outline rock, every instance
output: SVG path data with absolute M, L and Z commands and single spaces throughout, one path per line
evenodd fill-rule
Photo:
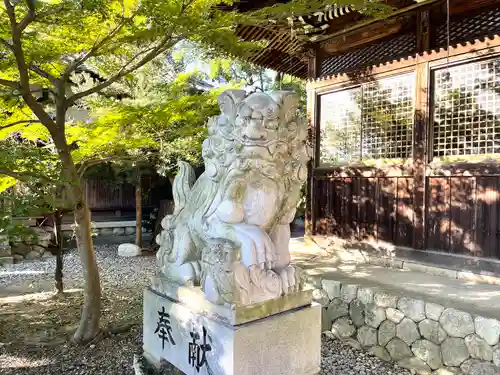
M 401 297 L 398 301 L 397 306 L 399 310 L 403 312 L 405 316 L 418 323 L 426 318 L 425 309 L 425 302 L 420 300 L 413 299 L 404 297 Z
M 464 339 L 452 337 L 446 338 L 441 345 L 442 358 L 443 362 L 446 366 L 460 366 L 465 360 L 469 358 L 469 353 Z
M 375 305 L 379 306 L 384 307 L 396 308 L 397 306 L 398 297 L 393 295 L 388 294 L 383 292 L 376 292 L 374 296 L 374 301 Z
M 494 366 L 500 367 L 500 349 L 497 345 L 497 347 L 493 348 L 493 363 L 496 365 Z
M 353 285 L 344 284 L 341 288 L 341 297 L 343 301 L 349 304 L 350 303 L 357 297 L 357 293 L 358 287 L 357 285 Z
M 322 280 L 321 283 L 322 287 L 326 292 L 330 300 L 334 300 L 336 298 L 340 298 L 341 294 L 340 292 L 341 290 L 341 283 L 337 281 L 331 280 Z
M 398 361 L 405 358 L 414 356 L 413 355 L 413 353 L 405 342 L 398 338 L 393 338 L 386 346 L 386 348 L 389 353 L 391 357 L 394 361 Z
M 388 320 L 387 320 L 383 322 L 382 322 L 379 328 L 378 333 L 378 341 L 379 345 L 384 346 L 386 346 L 396 335 L 396 324 Z
M 474 320 L 475 330 L 477 335 L 485 340 L 489 345 L 493 346 L 499 343 L 500 331 L 500 321 L 493 319 L 489 319 L 482 317 L 477 316 Z
M 408 318 L 404 318 L 396 327 L 396 336 L 404 341 L 409 346 L 413 344 L 416 340 L 420 338 L 420 335 L 417 326 L 415 322 Z
M 141 248 L 134 244 L 121 244 L 118 248 L 118 255 L 124 257 L 133 257 L 141 255 Z
M 39 253 L 35 251 L 30 251 L 25 257 L 26 260 L 35 260 L 40 258 L 40 253 Z
M 381 307 L 374 304 L 370 304 L 365 306 L 365 320 L 366 324 L 374 328 L 378 328 L 381 323 L 386 319 L 385 309 Z
M 438 322 L 430 319 L 425 319 L 419 323 L 418 327 L 420 332 L 423 337 L 435 343 L 436 344 L 440 344 L 446 339 L 447 335 L 443 328 L 442 328 Z
M 440 323 L 449 336 L 455 337 L 464 338 L 468 335 L 474 333 L 474 323 L 470 314 L 465 312 L 460 311 L 455 309 L 445 309 L 442 314 L 439 320 Z
M 44 259 L 48 259 L 53 257 L 54 256 L 50 251 L 46 251 L 42 254 L 42 258 Z
M 386 311 L 386 315 L 387 319 L 397 324 L 401 322 L 401 321 L 404 317 L 404 313 L 399 310 L 392 308 L 387 308 Z
M 136 228 L 134 227 L 126 227 L 125 230 L 125 234 L 129 236 L 137 234 L 136 233 Z
M 444 307 L 440 305 L 432 303 L 426 303 L 425 305 L 425 309 L 426 317 L 433 320 L 438 321 L 441 315 L 444 310 Z
M 13 254 L 18 254 L 24 256 L 26 256 L 28 253 L 32 251 L 31 246 L 23 243 L 15 243 L 11 248 L 12 255 Z
M 433 372 L 432 375 L 462 375 L 461 369 L 450 367 L 446 368 L 441 368 Z
M 441 368 L 443 364 L 442 362 L 441 351 L 440 346 L 433 343 L 427 340 L 417 340 L 412 346 L 412 350 L 415 356 L 426 363 L 428 365 L 434 370 Z
M 315 289 L 314 291 L 313 289 L 312 296 L 314 301 L 320 304 L 324 307 L 328 307 L 330 300 L 326 292 L 322 289 Z
M 99 235 L 106 236 L 112 236 L 113 234 L 113 228 L 101 228 L 99 233 L 101 234 Z
M 36 251 L 37 252 L 41 255 L 45 252 L 47 248 L 45 247 L 44 247 L 37 245 L 33 245 L 32 247 L 32 251 Z
M 360 328 L 359 329 L 357 333 L 357 339 L 361 346 L 366 348 L 377 345 L 377 330 L 371 327 L 365 326 L 364 326 Z
M 472 359 L 464 362 L 460 367 L 463 372 L 468 375 L 500 375 L 500 369 L 495 366 L 490 362 L 484 362 L 477 360 Z
M 327 309 L 327 313 L 331 321 L 335 321 L 337 319 L 348 315 L 348 305 L 339 298 L 336 298 L 332 300 Z
M 113 228 L 112 230 L 112 234 L 115 236 L 124 236 L 125 234 L 125 228 L 120 227 L 118 228 Z
M 24 256 L 23 256 L 19 254 L 14 254 L 12 257 L 14 261 L 14 263 L 18 263 L 23 261 L 24 260 Z
M 422 375 L 430 375 L 432 371 L 431 369 L 426 363 L 419 359 L 414 357 L 409 357 L 411 358 L 407 358 L 400 360 L 397 364 L 401 367 L 410 370 L 414 370 L 417 374 Z
M 352 302 L 351 303 L 349 307 L 349 314 L 352 320 L 354 325 L 358 327 L 363 326 L 365 323 L 365 306 L 363 302 L 358 299 L 357 299 Z
M 15 263 L 14 262 L 14 260 L 13 256 L 9 256 L 5 257 L 0 257 L 0 265 L 11 264 Z
M 348 345 L 352 348 L 361 351 L 362 349 L 361 345 L 356 339 L 352 338 L 346 338 L 348 339 L 343 339 L 342 342 Z
M 337 337 L 341 339 L 350 337 L 356 332 L 356 328 L 347 317 L 343 317 L 338 319 L 332 324 L 331 332 Z
M 370 304 L 374 302 L 374 293 L 372 289 L 368 288 L 361 287 L 358 289 L 357 298 L 365 305 Z
M 475 334 L 465 337 L 465 343 L 468 349 L 470 356 L 473 358 L 481 359 L 487 361 L 492 361 L 493 357 L 493 349 L 486 341 Z
M 369 353 L 377 357 L 386 362 L 390 362 L 391 360 L 391 358 L 389 354 L 386 349 L 381 346 L 374 346 L 370 348 L 368 352 Z

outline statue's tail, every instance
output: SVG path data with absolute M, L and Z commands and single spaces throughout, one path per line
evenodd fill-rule
M 174 208 L 174 215 L 176 215 L 184 209 L 190 197 L 191 189 L 195 182 L 196 178 L 194 170 L 187 162 L 178 161 L 179 171 L 177 175 L 174 180 L 173 187 L 173 195 L 175 207 Z

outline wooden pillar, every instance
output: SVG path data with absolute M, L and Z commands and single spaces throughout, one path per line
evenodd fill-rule
M 425 228 L 426 198 L 426 168 L 428 157 L 428 146 L 429 110 L 428 102 L 429 94 L 429 68 L 428 63 L 419 63 L 416 68 L 415 116 L 413 132 L 414 136 L 413 153 L 414 185 L 414 210 L 415 214 L 414 221 L 414 228 L 413 247 L 417 249 L 424 249 L 425 245 Z
M 418 13 L 417 20 L 417 51 L 420 53 L 430 50 L 431 46 L 431 35 L 430 14 L 430 10 L 426 9 Z

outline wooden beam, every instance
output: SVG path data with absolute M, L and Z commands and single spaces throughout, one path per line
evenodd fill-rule
M 351 48 L 363 45 L 397 33 L 402 29 L 405 21 L 404 19 L 392 19 L 386 21 L 374 24 L 368 26 L 360 32 L 357 31 L 342 35 L 331 39 L 322 45 L 322 48 L 326 54 L 335 54 Z

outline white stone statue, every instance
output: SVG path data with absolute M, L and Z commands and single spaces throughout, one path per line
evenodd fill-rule
M 249 94 L 241 90 L 230 90 L 220 95 L 219 102 L 222 114 L 208 120 L 209 137 L 204 141 L 203 148 L 205 171 L 196 182 L 193 169 L 185 162 L 179 162 L 180 169 L 173 186 L 175 206 L 174 213 L 163 220 L 162 225 L 164 229 L 156 240 L 159 245 L 158 259 L 161 271 L 167 278 L 181 285 L 201 285 L 207 299 L 216 304 L 237 304 L 243 306 L 262 302 L 302 290 L 302 280 L 300 269 L 291 265 L 289 250 L 290 228 L 300 196 L 301 187 L 307 176 L 307 162 L 311 153 L 307 141 L 307 125 L 305 120 L 297 118 L 297 96 L 290 92 L 260 93 Z

